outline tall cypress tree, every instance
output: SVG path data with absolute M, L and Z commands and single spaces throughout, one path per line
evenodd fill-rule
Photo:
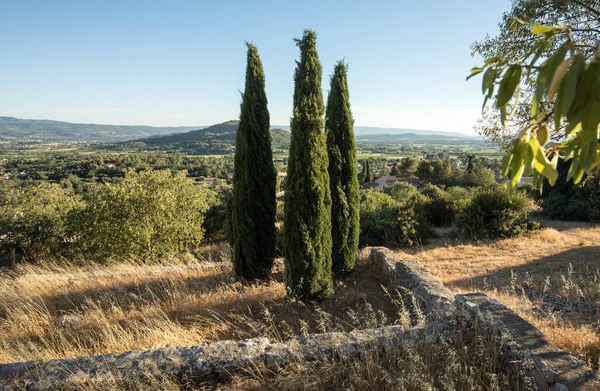
M 291 125 L 291 141 L 286 184 L 284 229 L 285 235 L 285 279 L 289 294 L 304 300 L 322 299 L 332 291 L 331 266 L 331 198 L 329 184 L 328 163 L 323 117 L 325 107 L 321 88 L 322 76 L 322 69 L 316 48 L 316 33 L 310 30 L 305 30 L 302 39 L 296 40 L 301 52 L 301 56 L 296 68 L 294 76 L 295 84 Z
M 373 182 L 375 179 L 370 167 L 370 159 L 367 159 L 367 160 L 363 169 L 364 171 L 364 182 L 367 183 Z
M 332 269 L 335 274 L 343 274 L 351 271 L 354 266 L 358 249 L 360 196 L 356 155 L 356 150 L 353 127 L 354 121 L 350 106 L 347 76 L 347 66 L 341 61 L 336 64 L 331 80 L 331 85 L 327 103 L 325 129 L 327 137 L 327 145 L 329 165 L 330 186 L 332 199 Z
M 237 275 L 249 279 L 268 277 L 272 267 L 275 253 L 276 183 L 276 173 L 273 162 L 270 131 L 270 120 L 265 89 L 265 77 L 261 61 L 257 49 L 253 44 L 248 43 L 245 89 L 242 99 L 239 125 L 237 130 L 233 185 L 230 241 L 232 246 L 234 270 Z

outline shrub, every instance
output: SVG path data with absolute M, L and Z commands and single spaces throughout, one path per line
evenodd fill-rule
M 511 192 L 503 187 L 482 190 L 474 196 L 471 202 L 456 220 L 458 232 L 466 237 L 479 239 L 486 238 L 499 238 L 516 236 L 540 227 L 538 224 L 527 219 L 532 207 L 532 202 L 524 193 L 519 191 Z
M 458 186 L 454 186 L 447 189 L 446 191 L 450 198 L 452 209 L 453 215 L 457 216 L 463 212 L 466 207 L 470 204 L 473 196 L 473 190 L 469 190 Z
M 67 231 L 66 217 L 74 209 L 81 207 L 81 198 L 74 193 L 73 188 L 47 183 L 43 183 L 38 186 L 24 190 L 10 190 L 3 194 L 0 206 L 0 252 L 11 257 L 18 255 L 33 258 L 39 254 L 51 251 L 55 252 L 60 250 L 69 239 Z
M 481 165 L 475 165 L 470 171 L 466 171 L 462 176 L 461 181 L 462 186 L 467 187 L 488 187 L 496 185 L 494 173 L 492 170 Z
M 199 186 L 195 186 L 182 174 L 173 175 L 169 169 L 161 171 L 128 171 L 123 181 L 117 184 L 96 185 L 85 197 L 86 207 L 71 215 L 72 227 L 78 235 L 82 249 L 95 258 L 113 258 L 133 256 L 149 259 L 175 254 L 198 244 L 203 237 L 203 225 L 205 214 L 214 195 L 206 189 Z
M 445 160 L 438 159 L 434 160 L 421 160 L 418 165 L 416 172 L 416 176 L 424 183 L 429 183 L 442 186 L 453 186 L 457 181 L 457 174 L 455 169 L 450 160 Z
M 409 204 L 413 205 L 425 202 L 425 197 L 418 191 L 416 187 L 410 184 L 402 182 L 398 182 L 391 186 L 385 188 L 384 193 L 392 197 L 393 199 L 402 204 Z
M 435 226 L 447 226 L 452 223 L 455 213 L 451 199 L 448 193 L 435 185 L 428 184 L 423 188 L 422 193 L 425 199 L 418 207 L 421 209 L 424 216 L 429 222 Z
M 362 192 L 360 220 L 361 229 L 360 242 L 361 246 L 376 246 L 380 245 L 389 247 L 408 246 L 416 244 L 425 244 L 433 234 L 422 214 L 417 213 L 413 205 L 408 203 L 404 204 L 397 201 L 389 195 L 373 189 Z

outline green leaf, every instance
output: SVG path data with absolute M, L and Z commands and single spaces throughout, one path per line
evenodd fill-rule
M 534 25 L 532 28 L 531 32 L 534 34 L 541 35 L 550 34 L 548 33 L 554 34 L 562 30 L 561 28 L 557 27 L 541 25 Z
M 549 131 L 548 127 L 544 124 L 538 128 L 536 133 L 537 139 L 540 145 L 543 146 L 549 141 Z
M 471 68 L 471 72 L 470 75 L 465 79 L 468 80 L 471 78 L 484 71 L 484 67 L 476 67 L 478 66 Z
M 583 118 L 582 119 L 581 142 L 585 144 L 590 142 L 593 140 L 597 140 L 598 136 L 598 126 L 600 123 L 600 101 L 596 100 L 595 97 L 591 97 L 586 104 Z
M 554 96 L 557 91 L 559 86 L 562 82 L 565 75 L 572 59 L 569 58 L 562 61 L 556 69 L 550 84 L 549 93 L 550 99 Z
M 513 158 L 513 154 L 508 154 L 503 157 L 502 166 L 502 175 L 505 177 L 507 177 L 509 173 L 510 168 L 512 159 Z
M 510 100 L 514 94 L 515 91 L 520 82 L 522 71 L 522 67 L 518 65 L 511 65 L 505 73 L 503 78 L 500 84 L 497 96 L 497 107 L 499 108 L 506 105 Z
M 536 90 L 532 102 L 531 113 L 534 118 L 537 117 L 539 110 L 539 103 L 550 86 L 554 74 L 557 68 L 563 60 L 572 44 L 570 41 L 566 41 L 541 67 L 538 76 Z

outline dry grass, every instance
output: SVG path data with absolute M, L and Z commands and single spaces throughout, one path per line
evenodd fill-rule
M 364 259 L 359 262 L 355 273 L 336 284 L 336 294 L 318 305 L 308 305 L 286 299 L 280 264 L 275 268 L 271 280 L 263 283 L 243 283 L 234 279 L 226 252 L 208 248 L 206 252 L 213 253 L 213 261 L 189 256 L 184 258 L 168 260 L 162 265 L 141 265 L 135 262 L 115 265 L 87 265 L 83 267 L 66 263 L 47 263 L 43 265 L 22 265 L 14 270 L 5 270 L 0 277 L 0 364 L 37 359 L 44 360 L 119 352 L 136 349 L 189 345 L 225 339 L 241 339 L 265 335 L 272 340 L 285 340 L 299 334 L 373 327 L 401 322 L 393 299 L 381 287 L 387 283 Z
M 549 228 L 526 237 L 489 242 L 466 243 L 455 243 L 439 240 L 425 247 L 402 252 L 401 255 L 416 257 L 435 275 L 457 293 L 482 291 L 503 303 L 544 332 L 550 342 L 585 360 L 598 370 L 600 363 L 600 324 L 599 320 L 600 300 L 600 227 L 587 224 L 545 221 Z

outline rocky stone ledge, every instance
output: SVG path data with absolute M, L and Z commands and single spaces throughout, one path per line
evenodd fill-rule
M 497 301 L 481 293 L 456 295 L 456 319 L 463 330 L 471 330 L 475 327 L 488 334 L 493 333 L 499 336 L 503 344 L 502 348 L 510 364 L 512 372 L 519 376 L 522 389 L 550 390 L 554 391 L 581 390 L 600 391 L 600 381 L 598 377 L 586 364 L 551 344 L 545 339 L 542 332 Z
M 35 390 L 74 388 L 78 385 L 103 382 L 135 377 L 142 377 L 146 374 L 159 373 L 180 378 L 196 378 L 203 382 L 208 381 L 224 380 L 234 374 L 246 374 L 249 370 L 265 368 L 275 371 L 291 362 L 323 360 L 347 358 L 362 352 L 377 351 L 381 354 L 391 351 L 399 346 L 425 342 L 434 342 L 443 335 L 449 326 L 441 322 L 434 322 L 405 331 L 401 326 L 394 326 L 343 333 L 328 333 L 302 336 L 285 343 L 272 343 L 266 338 L 257 338 L 239 341 L 228 340 L 194 346 L 166 348 L 143 351 L 132 351 L 117 355 L 113 354 L 43 362 L 37 361 L 0 365 L 0 389 L 5 390 L 16 390 L 20 389 Z
M 367 250 L 370 251 L 369 260 L 374 263 L 380 264 L 383 272 L 390 276 L 390 285 L 401 290 L 406 289 L 410 291 L 415 295 L 423 309 L 432 315 L 452 316 L 454 309 L 454 296 L 451 291 L 442 284 L 439 280 L 426 270 L 420 262 L 415 259 L 404 259 L 389 249 L 382 247 L 372 247 Z

